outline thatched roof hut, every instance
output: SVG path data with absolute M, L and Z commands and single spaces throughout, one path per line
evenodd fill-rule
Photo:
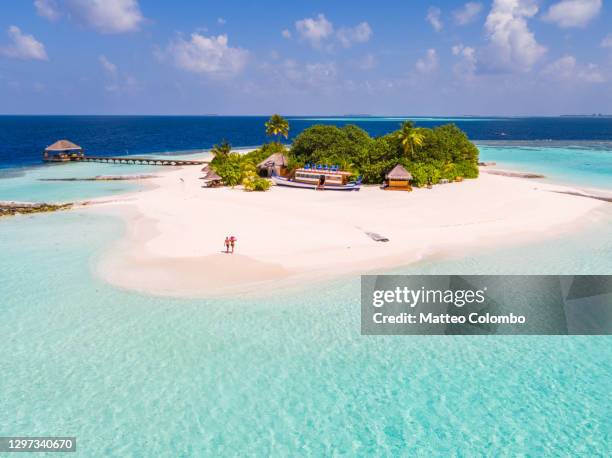
M 287 169 L 289 162 L 288 158 L 284 154 L 280 153 L 273 153 L 257 165 L 257 169 L 260 174 L 266 176 L 279 175 L 283 175 Z
M 208 169 L 208 170 L 204 177 L 203 178 L 204 181 L 220 181 L 223 179 L 218 174 L 211 169 Z
M 387 173 L 386 178 L 387 180 L 408 181 L 412 180 L 413 178 L 409 171 L 406 170 L 402 165 L 398 164 L 391 171 Z
M 387 173 L 386 178 L 387 182 L 384 189 L 389 190 L 401 190 L 410 191 L 411 189 L 410 182 L 413 178 L 409 171 L 406 170 L 402 165 L 398 164 L 392 170 Z
M 81 151 L 82 149 L 80 146 L 68 140 L 62 139 L 64 140 L 59 140 L 54 143 L 46 148 L 45 147 L 45 151 L 50 152 L 73 151 Z
M 222 185 L 222 178 L 208 166 L 201 169 L 206 174 L 201 178 L 204 182 L 206 187 L 214 187 Z
M 63 139 L 55 142 L 51 145 L 46 147 L 43 153 L 43 159 L 47 161 L 68 161 L 72 158 L 78 159 L 83 157 L 83 149 L 78 145 L 68 140 Z

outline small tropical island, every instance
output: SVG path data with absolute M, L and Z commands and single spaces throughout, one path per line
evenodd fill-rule
M 290 125 L 287 120 L 275 113 L 265 125 L 267 135 L 276 139 L 246 154 L 233 153 L 230 144 L 225 140 L 211 149 L 214 157 L 210 165 L 226 186 L 244 185 L 246 191 L 264 191 L 269 189 L 271 183 L 263 178 L 273 173 L 291 177 L 297 170 L 308 169 L 315 164 L 325 168 L 334 167 L 367 184 L 383 184 L 388 178 L 389 172 L 399 166 L 408 173 L 410 183 L 417 187 L 430 186 L 440 183 L 478 177 L 478 148 L 471 142 L 463 131 L 452 123 L 431 129 L 416 127 L 412 121 L 405 121 L 398 130 L 383 136 L 373 138 L 364 130 L 354 125 L 340 127 L 333 125 L 315 125 L 304 130 L 287 146 L 280 141 L 288 138 Z
M 224 140 L 197 158 L 208 165 L 161 168 L 145 189 L 88 205 L 80 211 L 120 214 L 126 219 L 126 235 L 101 257 L 97 270 L 102 279 L 117 286 L 150 294 L 193 297 L 226 295 L 267 294 L 348 275 L 383 272 L 435 256 L 461 254 L 550 237 L 589 222 L 593 210 L 607 203 L 579 194 L 573 188 L 516 177 L 489 173 L 490 166 L 478 167 L 478 149 L 461 130 L 451 124 L 427 130 L 408 122 L 402 123 L 397 131 L 374 138 L 356 126 L 314 125 L 295 136 L 289 145 L 289 122 L 276 114 L 264 125 L 271 141 L 254 150 L 235 150 Z M 359 192 L 328 192 L 327 184 L 318 192 L 271 185 L 277 177 L 297 178 L 300 173 L 306 181 L 309 175 L 346 176 L 364 185 Z M 225 241 L 235 240 L 235 248 L 229 252 Z M 386 192 L 387 188 L 413 192 Z

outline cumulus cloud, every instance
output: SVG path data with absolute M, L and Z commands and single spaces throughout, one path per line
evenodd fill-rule
M 0 47 L 0 54 L 7 57 L 28 60 L 49 60 L 44 45 L 42 43 L 35 39 L 33 35 L 24 34 L 19 27 L 13 25 L 8 28 L 8 35 L 10 40 L 9 44 Z
M 596 64 L 579 65 L 574 56 L 566 55 L 548 65 L 542 72 L 546 76 L 553 80 L 569 82 L 602 83 L 606 81 L 604 75 Z
M 546 21 L 555 23 L 560 27 L 564 28 L 579 27 L 584 27 L 594 18 L 599 14 L 602 6 L 602 0 L 562 0 L 549 8 L 543 19 Z
M 520 71 L 529 71 L 532 67 L 546 52 L 546 48 L 538 43 L 533 32 L 529 29 L 527 20 L 537 14 L 539 6 L 532 0 L 495 0 L 485 22 L 485 28 L 489 41 L 489 46 L 485 53 L 487 66 L 495 70 Z
M 35 4 L 38 14 L 51 20 L 55 20 L 62 15 L 69 16 L 77 22 L 91 27 L 103 33 L 123 33 L 138 30 L 144 18 L 137 0 L 35 0 Z
M 337 33 L 338 40 L 346 49 L 356 43 L 363 43 L 369 41 L 370 38 L 373 32 L 370 26 L 367 22 L 362 22 L 354 27 L 344 27 L 339 29 Z
M 454 65 L 453 70 L 456 76 L 469 80 L 473 78 L 476 71 L 477 61 L 476 52 L 473 47 L 466 46 L 461 43 L 452 47 L 452 54 L 458 58 L 459 62 Z
M 55 0 L 35 0 L 34 3 L 38 15 L 46 18 L 49 20 L 54 21 L 58 19 L 61 15 L 57 4 Z
M 458 25 L 466 25 L 474 21 L 480 14 L 483 8 L 482 3 L 476 2 L 467 2 L 462 8 L 457 10 L 453 13 L 455 21 Z
M 286 39 L 291 39 L 292 35 L 290 31 L 287 29 L 285 29 L 281 31 L 281 35 Z
M 436 7 L 430 7 L 427 12 L 426 19 L 437 32 L 441 31 L 443 27 L 443 24 L 441 20 L 441 12 L 440 8 Z
M 416 65 L 416 69 L 421 73 L 425 74 L 434 72 L 438 67 L 438 60 L 437 53 L 435 49 L 428 49 L 426 52 L 425 57 L 417 60 Z
M 319 14 L 316 18 L 307 18 L 296 21 L 295 26 L 297 31 L 302 39 L 309 41 L 313 46 L 318 47 L 320 46 L 321 42 L 332 35 L 334 30 L 333 25 L 323 14 Z
M 197 73 L 220 79 L 232 77 L 240 73 L 246 65 L 249 55 L 248 51 L 241 48 L 228 46 L 228 38 L 227 34 L 207 37 L 198 33 L 193 33 L 188 41 L 180 37 L 168 45 L 165 55 L 170 57 L 177 67 L 190 72 Z
M 606 48 L 612 48 L 612 34 L 608 34 L 602 41 L 600 44 L 601 47 Z

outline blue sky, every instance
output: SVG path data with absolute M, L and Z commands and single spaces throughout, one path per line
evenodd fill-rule
M 542 115 L 612 112 L 612 7 L 603 0 L 385 1 L 261 1 L 256 2 L 185 0 L 3 0 L 0 9 L 0 112 L 12 114 L 247 114 L 334 114 L 359 113 L 389 115 Z

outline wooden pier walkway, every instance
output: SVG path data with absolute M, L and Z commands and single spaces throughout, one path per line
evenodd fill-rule
M 158 158 L 136 157 L 127 156 L 123 157 L 83 156 L 85 157 L 77 157 L 71 158 L 71 161 L 82 162 L 92 162 L 107 163 L 122 164 L 145 165 L 171 166 L 207 165 L 210 161 L 206 160 L 187 160 L 167 158 Z

